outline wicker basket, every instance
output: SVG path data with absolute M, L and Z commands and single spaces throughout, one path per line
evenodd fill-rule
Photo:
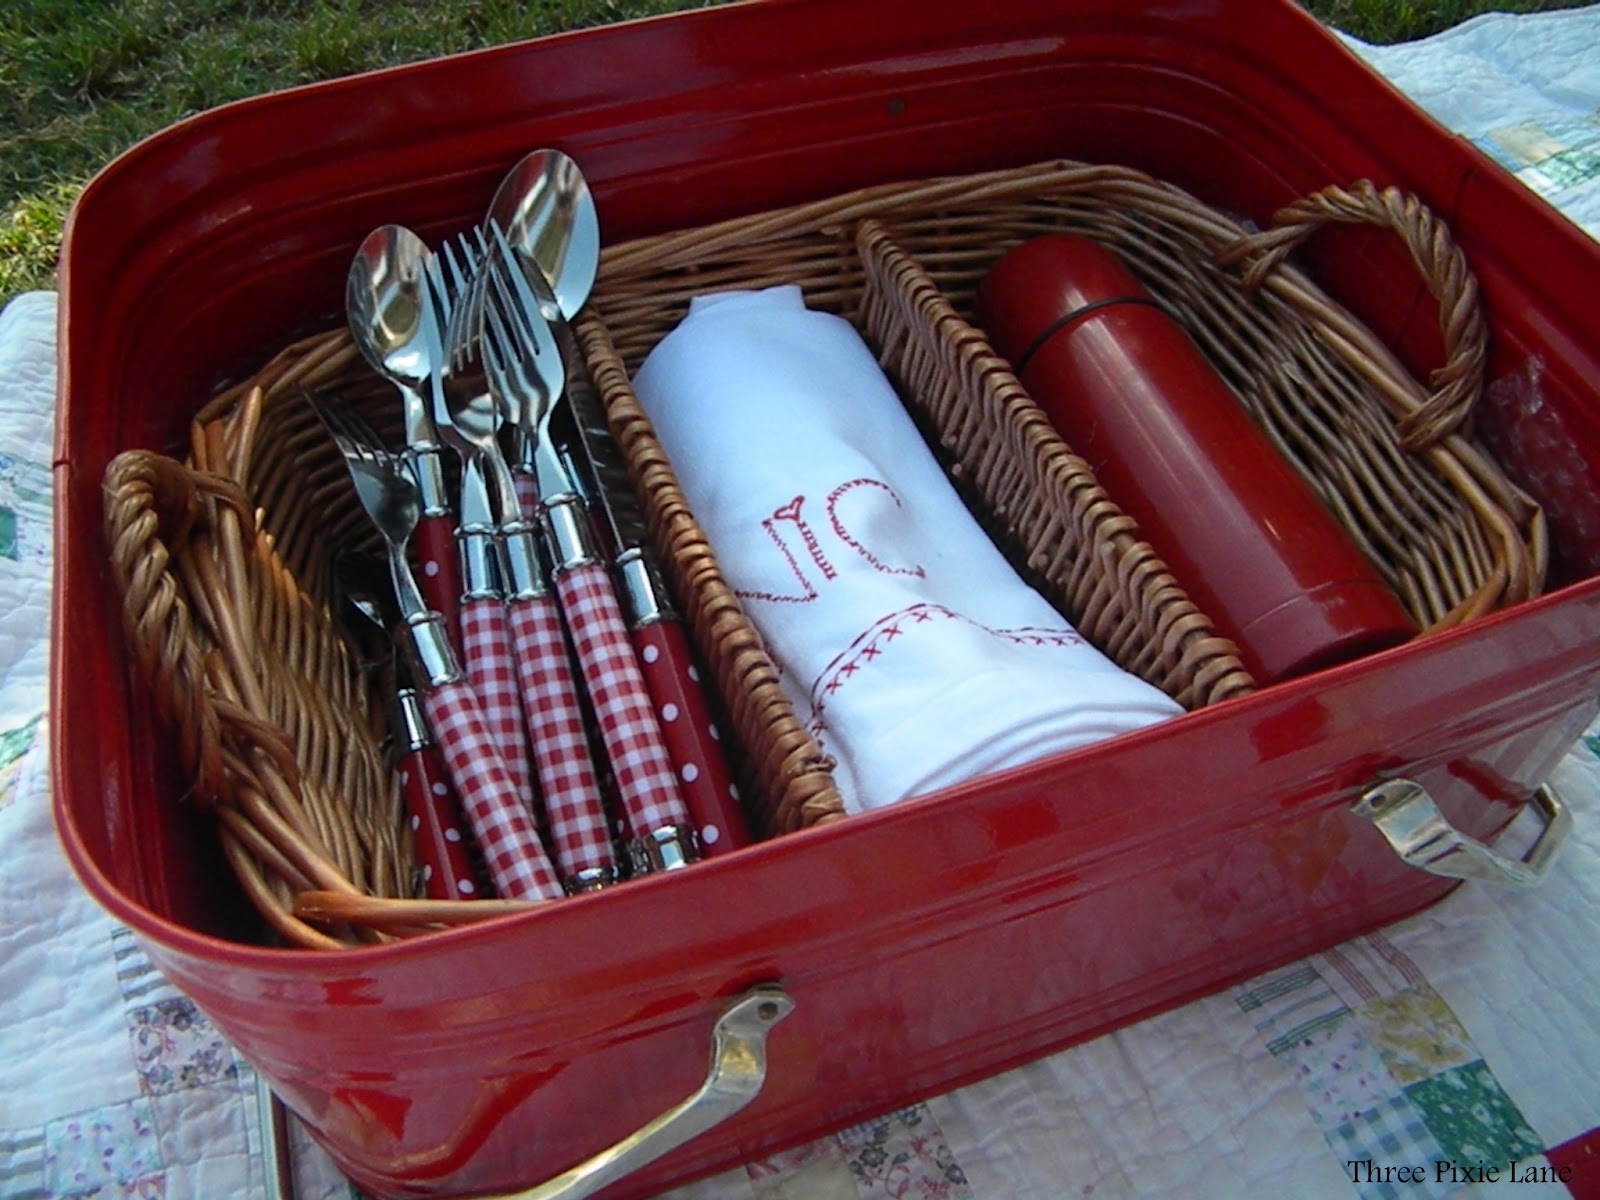
M 1252 689 L 1238 658 L 1047 422 L 966 316 L 981 275 L 1009 247 L 1041 232 L 1075 230 L 1110 244 L 1208 353 L 1283 451 L 1297 463 L 1426 630 L 1536 595 L 1545 570 L 1543 515 L 1462 432 L 1480 384 L 1484 334 L 1472 281 L 1443 229 L 1407 198 L 1365 187 L 1329 191 L 1287 210 L 1271 231 L 1254 235 L 1181 191 L 1131 171 L 1060 162 L 989 174 L 889 186 L 609 248 L 577 334 L 651 518 L 652 535 L 695 641 L 725 702 L 753 822 L 769 835 L 799 830 L 843 815 L 829 764 L 789 707 L 759 637 L 734 596 L 629 385 L 630 372 L 703 291 L 800 283 L 809 305 L 855 319 L 995 537 L 1087 637 L 1120 664 L 1194 709 Z M 131 451 L 108 469 L 108 529 L 135 659 L 176 725 L 198 795 L 217 808 L 225 849 L 250 895 L 280 934 L 301 945 L 326 945 L 433 928 L 519 907 L 498 901 L 434 902 L 410 899 L 394 784 L 383 774 L 366 664 L 338 618 L 337 559 L 372 547 L 340 465 L 296 395 L 302 385 L 342 393 L 375 415 L 392 407 L 338 331 L 288 348 L 251 381 L 216 398 L 197 415 L 189 463 Z M 1430 396 L 1369 333 L 1282 258 L 1309 231 L 1334 219 L 1379 223 L 1404 237 L 1439 300 L 1449 356 Z

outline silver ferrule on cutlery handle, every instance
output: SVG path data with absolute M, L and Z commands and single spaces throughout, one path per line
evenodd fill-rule
M 622 874 L 616 866 L 594 868 L 587 868 L 567 876 L 563 881 L 563 885 L 568 895 L 577 895 L 602 890 L 619 882 Z
M 634 875 L 655 873 L 685 867 L 701 858 L 697 836 L 692 826 L 680 822 L 659 827 L 631 839 L 627 848 Z
M 399 455 L 417 485 L 422 517 L 448 516 L 451 509 L 443 459 L 444 448 L 434 441 L 422 441 L 408 445 Z
M 631 630 L 656 622 L 675 618 L 676 614 L 666 597 L 665 590 L 645 552 L 641 548 L 633 547 L 622 552 L 615 560 L 620 594 Z
M 511 450 L 507 460 L 510 467 L 516 475 L 536 475 L 536 450 L 537 438 L 534 431 L 528 428 L 523 423 L 519 422 L 511 427 Z
M 463 602 L 483 598 L 498 599 L 503 594 L 496 532 L 492 526 L 476 525 L 459 527 L 456 533 L 462 574 L 462 587 L 461 598 Z
M 403 687 L 396 691 L 392 699 L 390 725 L 397 752 L 402 755 L 419 751 L 431 743 L 421 702 L 415 688 Z
M 499 599 L 502 594 L 503 579 L 499 540 L 488 485 L 484 475 L 482 455 L 463 455 L 460 502 L 460 523 L 456 532 L 461 573 L 461 597 L 463 602 L 481 598 Z
M 599 562 L 589 530 L 587 514 L 579 497 L 574 492 L 547 497 L 544 501 L 542 515 L 550 559 L 554 571 L 560 572 Z
M 413 673 L 411 678 L 423 681 L 424 688 L 433 689 L 458 680 L 462 676 L 444 620 L 438 613 L 425 611 L 405 614 L 405 637 L 401 642 Z
M 536 526 L 524 519 L 501 525 L 500 531 L 505 572 L 504 589 L 505 598 L 510 602 L 540 599 L 549 594 L 549 587 L 538 551 Z

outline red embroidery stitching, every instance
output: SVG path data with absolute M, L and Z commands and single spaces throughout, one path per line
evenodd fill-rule
M 857 487 L 870 486 L 879 488 L 888 493 L 897 508 L 903 507 L 901 499 L 889 485 L 877 479 L 862 477 L 842 483 L 827 496 L 826 505 L 831 526 L 836 535 L 878 571 L 887 574 L 909 575 L 918 578 L 925 578 L 925 570 L 919 565 L 896 567 L 885 564 L 847 531 L 837 512 L 837 502 L 847 492 Z
M 880 618 L 865 630 L 816 677 L 811 690 L 812 716 L 808 724 L 809 731 L 820 740 L 827 725 L 827 699 L 862 672 L 862 668 L 881 655 L 885 644 L 903 633 L 902 622 L 908 619 L 917 624 L 940 620 L 963 621 L 995 637 L 1024 645 L 1067 646 L 1084 644 L 1084 640 L 1076 631 L 1033 627 L 997 629 L 986 626 L 961 613 L 941 605 L 919 603 Z
M 802 539 L 811 558 L 822 574 L 824 579 L 830 580 L 837 577 L 837 571 L 823 552 L 819 541 L 814 532 L 800 514 L 805 496 L 801 495 L 773 512 L 773 519 L 780 519 L 792 520 L 801 532 Z
M 799 517 L 800 508 L 805 498 L 801 495 L 775 510 L 771 516 L 762 520 L 761 526 L 776 546 L 789 568 L 804 590 L 800 595 L 790 595 L 758 590 L 734 589 L 739 598 L 764 600 L 779 603 L 809 603 L 817 598 L 818 593 L 802 571 L 795 557 L 776 528 L 776 520 L 781 518 L 794 520 L 801 529 L 813 559 L 823 569 L 825 578 L 831 578 L 833 569 L 821 552 L 814 535 Z

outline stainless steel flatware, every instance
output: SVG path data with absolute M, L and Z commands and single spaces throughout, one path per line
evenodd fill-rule
M 508 244 L 531 269 L 527 275 L 565 364 L 565 402 L 587 468 L 597 482 L 587 503 L 605 518 L 607 548 L 625 618 L 644 681 L 662 725 L 662 733 L 704 857 L 726 853 L 752 841 L 694 653 L 651 556 L 643 513 L 573 333 L 567 326 L 587 301 L 599 266 L 599 224 L 596 204 L 578 163 L 559 150 L 541 148 L 524 157 L 506 175 L 488 209 L 488 225 L 500 227 Z M 582 489 L 582 473 L 568 461 L 568 477 Z
M 401 454 L 418 487 L 421 508 L 415 539 L 422 572 L 421 586 L 431 606 L 454 628 L 460 585 L 456 564 L 454 530 L 438 433 L 428 399 L 442 365 L 443 343 L 424 294 L 427 246 L 415 233 L 396 224 L 373 229 L 355 254 L 346 277 L 346 314 L 353 341 L 372 367 L 393 381 L 401 396 L 406 449 Z
M 416 485 L 408 471 L 361 418 L 349 410 L 314 402 L 313 406 L 344 457 L 359 500 L 382 537 L 407 648 L 422 692 L 425 712 L 498 895 L 508 899 L 550 899 L 562 892 L 542 844 L 524 794 L 518 791 L 483 720 L 477 696 L 459 670 L 441 615 L 427 607 L 412 573 L 405 549 L 421 515 Z
M 525 512 L 523 498 L 500 451 L 496 436 L 507 412 L 474 362 L 477 343 L 474 314 L 481 311 L 481 256 L 476 246 L 446 243 L 429 263 L 431 286 L 452 339 L 451 367 L 446 380 L 445 395 L 452 434 L 491 478 L 505 578 L 503 617 L 509 628 L 499 647 L 508 659 L 517 697 L 518 735 L 525 728 L 534 776 L 538 783 L 551 844 L 565 887 L 572 892 L 594 890 L 620 879 L 599 774 L 592 759 L 581 690 L 573 672 L 562 615 L 540 561 L 534 523 Z
M 461 586 L 458 626 L 463 667 L 479 699 L 483 717 L 519 793 L 535 804 L 534 774 L 511 647 L 513 636 L 504 599 L 509 573 L 498 528 L 506 474 L 493 433 L 499 423 L 491 401 L 480 389 L 457 386 L 452 365 L 450 336 L 455 299 L 439 269 L 439 258 L 431 254 L 423 260 L 423 298 L 430 311 L 430 322 L 442 338 L 439 365 L 428 395 L 434 424 L 442 441 L 461 456 L 457 531 Z
M 651 702 L 611 580 L 594 549 L 586 511 L 550 434 L 550 418 L 566 381 L 560 355 L 523 263 L 507 243 L 500 227 L 491 224 L 482 313 L 481 354 L 492 389 L 520 418 L 519 427 L 530 431 L 535 441 L 526 449 L 532 460 L 555 587 L 612 770 L 629 835 L 629 853 L 636 871 L 653 871 L 681 866 L 699 857 L 697 841 L 662 733 L 660 715 Z
M 550 306 L 543 312 L 547 320 L 572 319 L 586 301 L 595 279 L 599 260 L 599 227 L 597 211 L 587 181 L 575 161 L 561 151 L 541 148 L 526 155 L 506 174 L 488 208 L 486 225 L 499 227 L 509 244 L 548 284 Z

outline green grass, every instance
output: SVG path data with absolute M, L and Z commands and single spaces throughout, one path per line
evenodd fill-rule
M 61 225 L 74 194 L 99 168 L 132 143 L 194 112 L 267 91 L 488 45 L 696 6 L 694 0 L 302 0 L 8 0 L 0 6 L 0 302 L 23 289 L 52 286 Z
M 52 286 L 62 221 L 73 197 L 90 176 L 123 148 L 190 113 L 269 90 L 519 39 L 700 5 L 705 0 L 267 0 L 8 0 L 0 14 L 0 302 L 23 289 Z M 1307 7 L 1323 19 L 1369 41 L 1390 42 L 1424 36 L 1492 7 L 1524 10 L 1571 6 L 1576 0 L 1439 0 L 1308 0 Z
M 1303 5 L 1325 22 L 1369 42 L 1390 43 L 1413 40 L 1436 33 L 1489 11 L 1528 12 L 1578 7 L 1593 0 L 1456 0 L 1317 0 Z

